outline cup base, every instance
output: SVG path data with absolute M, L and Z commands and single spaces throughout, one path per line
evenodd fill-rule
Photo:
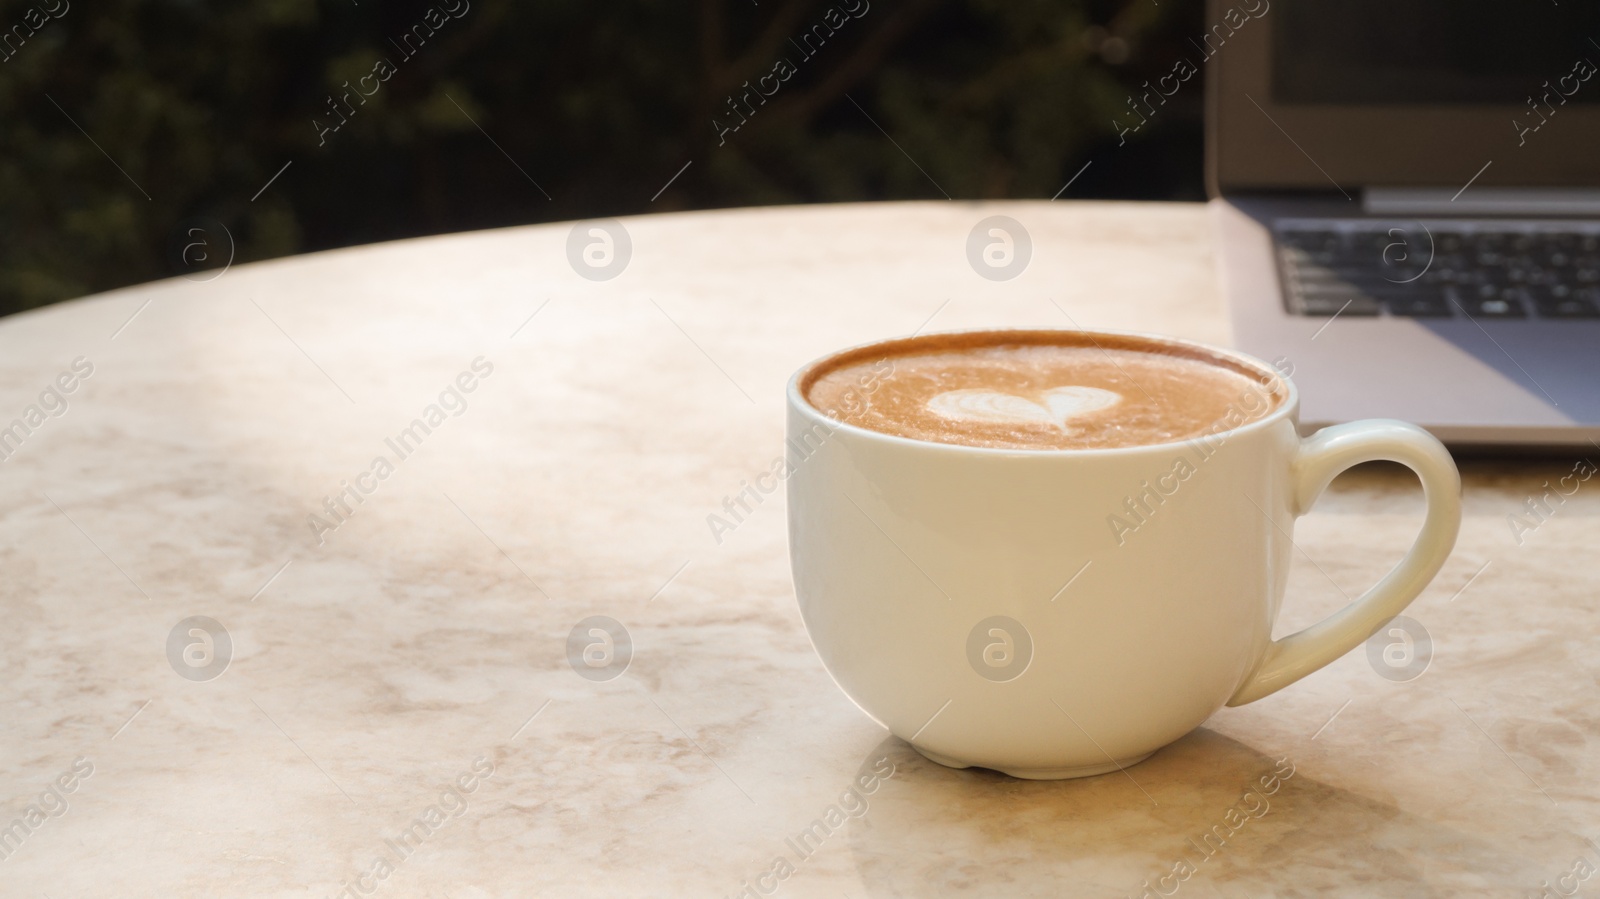
M 1128 768 L 1141 762 L 1150 757 L 1153 752 L 1123 760 L 1095 765 L 1053 768 L 995 768 L 1000 772 L 1019 779 L 1038 780 L 1055 780 L 1094 776 Z M 912 744 L 913 748 L 924 757 L 942 766 L 956 769 L 973 768 L 971 764 L 933 752 Z

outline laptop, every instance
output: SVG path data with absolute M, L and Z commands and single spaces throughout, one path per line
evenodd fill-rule
M 1585 449 L 1600 447 L 1600 76 L 1600 4 L 1471 0 L 1208 0 L 1205 35 L 1189 51 L 1207 75 L 1206 178 L 1235 345 L 1290 372 L 1301 389 L 1303 428 L 1379 416 L 1416 422 L 1455 448 Z

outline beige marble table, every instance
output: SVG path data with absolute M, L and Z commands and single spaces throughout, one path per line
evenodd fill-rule
M 781 454 L 783 384 L 797 365 L 841 345 L 916 331 L 993 325 L 1140 329 L 1226 342 L 1204 208 L 1190 205 L 953 202 L 712 212 L 625 219 L 632 258 L 612 280 L 581 278 L 568 259 L 569 223 L 351 248 L 116 291 L 0 321 L 0 421 L 25 420 L 0 463 L 0 671 L 0 895 L 11 896 L 758 896 L 806 897 L 1268 895 L 1519 896 L 1600 888 L 1569 876 L 1600 866 L 1599 480 L 1534 516 L 1525 505 L 1582 461 L 1464 462 L 1466 519 L 1455 555 L 1409 613 L 1431 637 L 1431 662 L 1419 678 L 1397 683 L 1360 651 L 1263 702 L 1227 711 L 1127 773 L 1048 784 L 932 765 L 868 719 L 836 689 L 812 652 L 790 588 L 781 491 L 756 502 L 732 531 L 714 533 L 707 521 Z M 1396 562 L 1421 520 L 1421 495 L 1404 471 L 1373 467 L 1345 475 L 1302 525 L 1281 632 L 1322 618 Z M 1030 233 L 1033 258 L 1014 280 L 981 279 L 967 260 L 967 234 L 989 215 L 1012 216 Z M 592 615 L 619 622 L 610 665 L 590 669 L 569 660 L 569 634 Z M 1293 771 L 1269 796 L 1245 793 L 1272 771 Z

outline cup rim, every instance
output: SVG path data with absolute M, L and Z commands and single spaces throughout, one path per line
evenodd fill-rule
M 1056 328 L 975 328 L 940 331 L 868 341 L 843 348 L 813 359 L 792 374 L 785 389 L 789 408 L 833 430 L 844 430 L 856 437 L 931 451 L 1028 458 L 1089 458 L 1169 451 L 1203 438 L 1220 441 L 1271 428 L 1283 419 L 1298 420 L 1299 392 L 1292 379 L 1261 359 L 1247 353 L 1202 342 L 1146 332 L 1106 329 Z M 802 393 L 801 384 L 814 372 L 844 357 L 877 347 L 891 348 L 908 347 L 926 340 L 953 336 L 996 337 L 1049 334 L 1080 335 L 1093 339 L 1103 336 L 1118 342 L 1137 341 L 1177 348 L 1189 355 L 1222 359 L 1282 384 L 1285 394 L 1282 402 L 1270 414 L 1235 427 L 1165 442 L 1118 447 L 1033 449 L 977 446 L 930 441 L 883 433 L 832 417 L 813 405 Z

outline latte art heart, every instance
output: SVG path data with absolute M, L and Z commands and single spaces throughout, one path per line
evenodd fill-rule
M 1062 386 L 1037 394 L 1040 403 L 1014 394 L 982 389 L 966 389 L 943 392 L 926 401 L 926 409 L 942 417 L 960 421 L 989 424 L 1051 424 L 1065 431 L 1069 420 L 1085 416 L 1120 403 L 1122 399 L 1121 394 L 1097 388 L 1078 386 Z

